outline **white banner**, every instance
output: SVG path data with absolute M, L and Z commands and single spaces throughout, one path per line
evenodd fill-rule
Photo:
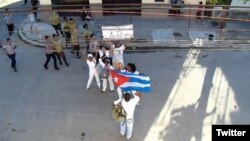
M 119 40 L 130 39 L 134 38 L 133 27 L 133 25 L 125 25 L 121 26 L 102 26 L 102 33 L 103 39 L 112 40 Z

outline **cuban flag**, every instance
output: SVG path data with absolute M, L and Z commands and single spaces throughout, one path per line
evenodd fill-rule
M 150 80 L 149 76 L 142 74 L 144 75 L 139 74 L 139 75 L 127 73 L 117 72 L 113 70 L 110 70 L 110 73 L 114 82 L 114 84 L 115 86 L 120 88 L 124 91 L 133 91 L 146 92 L 150 92 L 151 90 Z

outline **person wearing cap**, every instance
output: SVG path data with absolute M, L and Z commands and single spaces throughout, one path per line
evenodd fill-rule
M 10 39 L 12 38 L 7 38 L 5 43 L 3 45 L 3 49 L 7 56 L 10 58 L 11 62 L 11 66 L 15 72 L 17 72 L 16 65 L 16 60 L 15 56 L 16 56 L 15 50 L 16 48 L 16 44 Z
M 93 78 L 94 77 L 95 77 L 98 88 L 100 88 L 100 86 L 101 86 L 99 77 L 96 67 L 96 60 L 94 59 L 92 54 L 88 54 L 87 57 L 86 61 L 88 65 L 89 69 L 89 78 L 87 84 L 87 90 L 88 90 L 92 82 Z
M 105 92 L 107 87 L 107 81 L 109 82 L 110 90 L 112 93 L 114 90 L 114 85 L 113 80 L 111 75 L 106 76 L 108 77 L 103 77 L 102 79 L 103 83 L 102 92 Z M 109 64 L 111 63 L 110 62 L 109 58 L 105 57 L 103 57 L 99 59 L 99 62 L 100 64 L 103 68 L 104 69 L 107 71 L 109 71 L 109 69 L 114 70 L 113 66 Z
M 124 93 L 124 96 L 121 101 L 121 105 L 124 111 L 122 112 L 126 113 L 126 120 L 124 120 L 120 122 L 120 134 L 123 136 L 125 136 L 126 133 L 126 139 L 128 140 L 132 137 L 134 121 L 134 114 L 135 108 L 138 102 L 140 101 L 141 97 L 141 93 L 133 91 L 132 90 L 131 94 L 128 92 Z M 132 94 L 133 96 L 133 97 L 131 96 Z

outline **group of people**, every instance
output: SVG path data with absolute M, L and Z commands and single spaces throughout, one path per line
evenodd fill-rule
M 55 9 L 53 10 L 51 15 L 49 19 L 51 23 L 55 30 L 55 34 L 51 35 L 44 35 L 44 41 L 46 61 L 43 65 L 44 69 L 48 69 L 51 58 L 53 59 L 54 67 L 55 71 L 60 69 L 57 62 L 61 65 L 63 65 L 61 58 L 63 59 L 65 65 L 69 66 L 66 56 L 64 52 L 64 47 L 72 46 L 71 53 L 76 55 L 76 58 L 81 58 L 85 60 L 89 68 L 89 77 L 87 83 L 86 89 L 89 90 L 93 79 L 95 77 L 97 85 L 101 93 L 105 93 L 107 90 L 108 84 L 110 92 L 114 92 L 116 90 L 118 95 L 118 99 L 114 101 L 114 104 L 121 104 L 127 116 L 126 117 L 125 121 L 121 122 L 120 127 L 120 134 L 124 136 L 126 133 L 126 138 L 130 139 L 132 136 L 134 120 L 134 110 L 140 99 L 141 95 L 140 93 L 136 91 L 126 92 L 122 91 L 119 87 L 115 88 L 112 76 L 110 74 L 109 70 L 116 70 L 121 72 L 125 72 L 138 75 L 140 73 L 136 69 L 136 65 L 132 63 L 129 63 L 125 66 L 123 58 L 123 53 L 126 48 L 125 45 L 118 41 L 110 41 L 100 42 L 88 27 L 88 23 L 83 25 L 83 29 L 82 38 L 80 38 L 78 29 L 76 21 L 72 18 L 69 19 L 66 17 L 63 18 L 63 22 L 61 22 L 60 17 Z M 6 42 L 1 45 L 4 51 L 11 60 L 11 66 L 15 72 L 17 71 L 16 67 L 15 52 L 16 47 L 15 43 L 10 39 L 12 38 L 7 38 Z M 80 52 L 80 40 L 84 43 L 86 49 L 84 49 L 81 57 Z M 89 14 L 86 12 L 83 19 L 88 21 L 91 19 Z M 34 19 L 35 22 L 35 16 L 32 10 L 27 18 Z M 60 33 L 63 38 L 65 38 L 65 42 L 60 41 Z M 31 27 L 31 31 L 34 29 Z M 6 19 L 6 21 L 11 19 Z

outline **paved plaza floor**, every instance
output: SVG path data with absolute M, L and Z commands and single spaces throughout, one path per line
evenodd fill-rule
M 139 106 L 136 107 L 135 115 L 134 134 L 131 141 L 188 141 L 192 140 L 201 141 L 211 141 L 211 124 L 250 124 L 249 100 L 250 96 L 249 93 L 250 75 L 249 68 L 250 52 L 246 50 L 192 50 L 169 50 L 158 52 L 149 52 L 137 53 L 125 52 L 124 59 L 126 63 L 133 62 L 137 64 L 138 71 L 148 74 L 151 76 L 152 93 L 143 95 Z M 91 89 L 86 92 L 86 85 L 88 77 L 88 69 L 85 62 L 76 58 L 66 50 L 66 53 L 71 67 L 61 66 L 59 71 L 54 70 L 51 63 L 48 70 L 43 69 L 45 58 L 43 49 L 31 47 L 26 45 L 17 47 L 17 65 L 18 71 L 16 74 L 10 67 L 10 62 L 7 57 L 1 54 L 0 58 L 0 141 L 46 141 L 50 140 L 57 141 L 122 141 L 126 139 L 119 134 L 119 125 L 112 119 L 111 112 L 112 101 L 116 100 L 117 96 L 116 92 L 102 94 L 93 81 Z

